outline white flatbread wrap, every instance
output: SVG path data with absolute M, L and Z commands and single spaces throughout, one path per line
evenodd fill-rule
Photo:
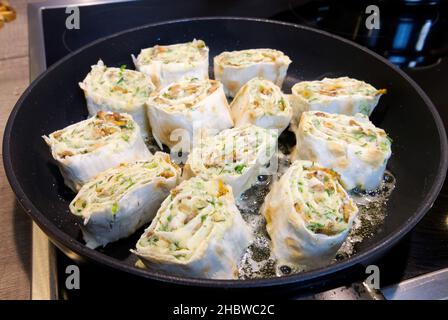
M 203 80 L 208 78 L 208 64 L 209 50 L 204 41 L 196 39 L 190 42 L 170 45 L 157 45 L 150 48 L 142 49 L 136 59 L 133 55 L 133 58 L 136 69 L 150 76 L 154 84 L 159 88 L 163 88 L 186 77 L 190 78 L 193 77 Z
M 292 153 L 291 158 L 315 161 L 339 173 L 343 184 L 346 189 L 350 190 L 356 187 L 362 190 L 375 190 L 382 181 L 387 162 L 391 155 L 391 140 L 383 129 L 377 128 L 364 114 L 358 114 L 354 116 L 339 115 L 316 111 L 303 112 L 298 128 L 294 129 L 297 142 L 296 147 Z
M 240 89 L 230 105 L 232 116 L 236 127 L 242 126 L 246 124 L 253 124 L 268 129 L 278 129 L 280 134 L 290 123 L 292 115 L 292 109 L 288 100 L 282 92 L 280 88 L 271 81 L 260 78 L 254 78 L 250 80 Z
M 79 217 L 83 221 L 81 228 L 87 247 L 95 248 L 129 236 L 139 228 L 153 219 L 159 206 L 169 193 L 180 181 L 180 168 L 171 161 L 169 155 L 158 151 L 151 160 L 122 164 L 118 167 L 106 170 L 84 185 L 69 206 L 71 213 Z
M 52 155 L 58 166 L 64 179 L 66 185 L 76 192 L 81 188 L 81 186 L 101 172 L 105 170 L 118 165 L 123 162 L 127 162 L 150 159 L 152 156 L 146 146 L 140 133 L 140 128 L 130 115 L 124 113 L 104 112 L 100 111 L 94 116 L 86 120 L 76 123 L 65 128 L 54 132 L 47 136 L 43 136 L 43 138 L 50 148 Z
M 138 255 L 147 266 L 156 270 L 161 270 L 171 274 L 186 276 L 216 279 L 236 279 L 238 274 L 238 263 L 253 237 L 235 204 L 231 187 L 226 185 L 220 180 L 212 180 L 206 181 L 199 178 L 193 178 L 183 182 L 171 191 L 171 195 L 163 202 L 154 219 L 136 244 L 136 249 L 132 251 Z
M 272 242 L 272 250 L 277 260 L 277 265 L 299 266 L 303 268 L 313 268 L 326 265 L 334 258 L 337 251 L 345 240 L 352 225 L 353 220 L 359 210 L 338 181 L 338 174 L 331 170 L 326 168 L 315 162 L 298 160 L 293 163 L 280 179 L 274 185 L 266 198 L 261 211 L 266 220 L 268 233 Z
M 215 79 L 222 82 L 227 96 L 234 97 L 242 86 L 251 79 L 255 77 L 263 78 L 274 82 L 277 86 L 281 87 L 287 72 L 288 67 L 291 61 L 283 52 L 271 49 L 250 49 L 238 51 L 224 52 L 214 57 L 214 73 Z
M 151 97 L 148 101 L 148 116 L 150 120 L 153 136 L 161 148 L 163 143 L 170 148 L 179 143 L 175 130 L 183 129 L 189 136 L 192 141 L 194 130 L 209 128 L 218 131 L 232 127 L 233 123 L 230 112 L 229 106 L 223 90 L 222 84 L 215 80 L 200 80 L 196 78 L 190 78 L 172 84 L 160 91 L 158 95 Z
M 98 111 L 110 111 L 130 114 L 139 126 L 143 137 L 147 138 L 150 132 L 149 123 L 146 114 L 146 102 L 149 96 L 155 91 L 155 87 L 148 76 L 140 72 L 126 69 L 125 64 L 118 68 L 106 67 L 100 59 L 97 65 L 93 65 L 91 70 L 83 81 L 79 85 L 84 92 L 86 98 L 88 111 L 91 116 L 96 115 Z
M 370 116 L 374 109 L 377 105 L 382 94 L 386 94 L 386 89 L 377 89 L 366 82 L 347 77 L 341 77 L 337 78 L 327 78 L 317 81 L 303 81 L 295 84 L 291 90 L 293 95 L 289 96 L 291 104 L 295 111 L 294 114 L 298 122 L 302 111 L 321 111 L 338 114 L 343 114 L 353 116 L 358 113 L 361 113 Z
M 217 178 L 221 179 L 232 187 L 235 197 L 237 197 L 255 183 L 258 175 L 262 174 L 264 167 L 274 159 L 276 153 L 278 133 L 277 130 L 261 128 L 250 124 L 242 127 L 229 129 L 225 130 L 214 136 L 206 136 L 200 141 L 196 141 L 192 151 L 189 155 L 186 163 L 184 167 L 183 178 L 189 178 L 195 176 L 200 176 L 206 179 L 212 179 Z

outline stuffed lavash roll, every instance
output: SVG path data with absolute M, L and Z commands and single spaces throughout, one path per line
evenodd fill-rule
M 206 181 L 199 178 L 193 178 L 183 182 L 171 191 L 171 195 L 163 202 L 155 218 L 137 243 L 134 251 L 148 267 L 175 275 L 217 279 L 236 279 L 238 275 L 238 264 L 242 256 L 252 239 L 252 235 L 235 204 L 232 189 L 220 180 L 212 180 Z
M 358 210 L 355 204 L 338 181 L 338 174 L 331 170 L 323 167 L 315 162 L 298 160 L 292 164 L 280 179 L 276 182 L 267 196 L 262 208 L 262 213 L 266 220 L 268 233 L 272 241 L 272 249 L 279 265 L 299 266 L 303 268 L 311 268 L 320 267 L 330 263 L 346 238 L 348 234 Z
M 161 90 L 158 95 L 151 98 L 148 102 L 148 116 L 150 120 L 153 136 L 161 148 L 163 143 L 171 148 L 178 143 L 178 133 L 184 138 L 192 140 L 194 131 L 198 129 L 210 128 L 219 131 L 233 126 L 233 122 L 231 116 L 229 106 L 223 90 L 222 84 L 214 80 L 200 80 L 196 78 L 191 78 L 174 83 Z M 182 136 L 185 133 L 189 134 L 186 138 Z
M 183 177 L 188 178 L 195 176 L 200 176 L 206 179 L 211 179 L 218 178 L 231 186 L 236 198 L 255 183 L 258 175 L 268 173 L 272 170 L 276 171 L 275 163 L 267 169 L 263 167 L 269 164 L 276 154 L 278 133 L 273 129 L 265 129 L 250 124 L 242 127 L 229 129 L 225 130 L 214 136 L 205 136 L 199 141 L 195 141 L 193 149 L 189 155 L 184 168 Z
M 288 97 L 294 110 L 295 117 L 299 122 L 302 111 L 322 111 L 337 114 L 343 114 L 353 116 L 359 112 L 369 117 L 377 105 L 382 94 L 386 94 L 386 89 L 377 89 L 366 82 L 347 77 L 340 77 L 338 78 L 325 78 L 319 81 L 303 81 L 295 84 L 291 90 L 293 94 Z
M 294 130 L 296 137 L 297 144 L 291 156 L 292 159 L 299 159 L 315 161 L 339 173 L 344 187 L 349 190 L 356 188 L 363 190 L 375 190 L 382 181 L 387 162 L 391 155 L 391 140 L 383 129 L 377 128 L 364 114 L 358 114 L 354 116 L 339 115 L 316 111 L 303 112 L 298 127 Z
M 52 155 L 58 166 L 64 179 L 66 185 L 76 192 L 81 188 L 81 186 L 101 172 L 109 168 L 114 167 L 123 162 L 130 162 L 140 160 L 146 160 L 152 157 L 143 140 L 140 133 L 140 128 L 130 115 L 123 113 L 122 114 L 110 112 L 98 112 L 95 116 L 83 121 L 74 124 L 43 137 L 45 141 L 50 147 Z
M 150 48 L 142 49 L 136 59 L 133 55 L 133 58 L 136 69 L 150 76 L 154 84 L 159 88 L 163 88 L 186 77 L 190 78 L 193 77 L 203 80 L 208 78 L 209 49 L 202 40 L 195 40 L 185 43 L 169 45 L 157 45 Z
M 155 91 L 155 87 L 148 76 L 140 72 L 126 69 L 126 65 L 123 65 L 119 68 L 106 67 L 100 59 L 98 64 L 93 66 L 91 70 L 84 80 L 79 85 L 84 92 L 87 102 L 87 107 L 90 115 L 93 116 L 99 111 L 110 111 L 130 114 L 139 126 L 143 137 L 147 139 L 150 129 L 146 113 L 146 102 L 150 95 Z
M 268 129 L 277 129 L 281 133 L 290 123 L 292 115 L 292 109 L 288 100 L 282 92 L 280 88 L 271 81 L 260 78 L 254 78 L 250 80 L 240 89 L 230 105 L 232 116 L 236 127 L 242 126 L 246 124 L 253 124 Z
M 171 161 L 169 155 L 158 151 L 151 160 L 122 164 L 118 167 L 106 170 L 84 185 L 69 206 L 71 213 L 83 220 L 81 227 L 86 244 L 89 248 L 95 248 L 129 236 L 145 224 L 151 221 L 160 205 L 172 189 L 180 182 L 180 168 Z
M 234 97 L 242 86 L 251 79 L 255 77 L 263 78 L 274 82 L 277 86 L 281 87 L 287 72 L 288 67 L 291 61 L 283 52 L 271 49 L 251 49 L 247 50 L 224 52 L 214 57 L 214 71 L 215 79 L 222 82 L 227 96 Z

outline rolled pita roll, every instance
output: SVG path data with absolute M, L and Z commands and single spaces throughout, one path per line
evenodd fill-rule
M 105 170 L 116 166 L 123 162 L 129 162 L 150 159 L 152 156 L 146 146 L 140 133 L 140 129 L 138 125 L 129 114 L 110 112 L 104 112 L 100 111 L 95 116 L 83 121 L 76 123 L 65 128 L 54 132 L 47 136 L 43 136 L 43 138 L 50 148 L 53 157 L 57 164 L 64 179 L 66 185 L 76 192 L 81 188 L 81 186 L 101 172 Z
M 106 67 L 100 59 L 97 65 L 92 66 L 91 70 L 84 80 L 79 85 L 84 92 L 87 102 L 87 106 L 90 116 L 94 116 L 100 111 L 107 111 L 130 114 L 139 126 L 143 137 L 147 138 L 150 132 L 149 123 L 146 114 L 146 102 L 150 95 L 155 91 L 155 87 L 148 76 L 140 72 L 126 69 L 126 65 L 122 65 L 120 68 Z
M 153 219 L 159 206 L 169 193 L 179 182 L 180 168 L 170 161 L 169 155 L 158 151 L 151 160 L 122 164 L 118 167 L 106 170 L 84 185 L 69 206 L 71 212 L 82 220 L 81 229 L 88 248 L 96 248 L 129 236 L 139 228 Z
M 231 188 L 219 180 L 212 180 L 206 181 L 199 178 L 193 178 L 183 182 L 171 192 L 170 196 L 163 202 L 155 218 L 137 243 L 134 251 L 148 267 L 157 270 L 161 270 L 173 275 L 218 279 L 236 279 L 238 275 L 238 264 L 242 256 L 252 239 L 252 235 L 235 204 Z
M 366 82 L 347 77 L 340 77 L 338 78 L 325 78 L 319 81 L 303 81 L 295 84 L 291 89 L 292 93 L 290 97 L 290 101 L 295 111 L 295 118 L 300 121 L 300 116 L 303 111 L 322 111 L 335 114 L 343 114 L 353 116 L 360 112 L 369 117 L 377 105 L 381 96 L 386 93 L 386 89 L 377 89 Z
M 248 124 L 253 124 L 266 129 L 277 129 L 281 133 L 290 123 L 292 115 L 292 109 L 288 100 L 282 92 L 280 88 L 271 81 L 260 78 L 254 78 L 250 80 L 240 89 L 230 105 L 232 115 L 236 128 Z
M 277 130 L 271 130 L 262 128 L 252 125 L 246 125 L 242 127 L 225 130 L 214 136 L 206 136 L 200 141 L 196 141 L 192 151 L 189 155 L 184 168 L 183 177 L 187 179 L 194 176 L 200 176 L 206 179 L 210 179 L 219 178 L 232 187 L 234 195 L 237 197 L 255 183 L 257 178 L 264 166 L 268 164 L 275 155 L 277 146 L 277 141 L 278 135 Z
M 261 211 L 266 220 L 268 233 L 272 241 L 272 250 L 277 260 L 278 265 L 286 264 L 292 266 L 299 266 L 303 268 L 313 268 L 323 266 L 330 263 L 346 238 L 358 211 L 356 206 L 342 186 L 338 181 L 338 174 L 330 169 L 326 168 L 315 162 L 298 160 L 293 163 L 280 179 L 274 185 L 266 198 Z
M 208 58 L 209 50 L 204 41 L 196 39 L 190 42 L 170 45 L 157 45 L 150 48 L 142 49 L 136 59 L 133 55 L 133 58 L 136 69 L 150 76 L 154 84 L 159 88 L 163 88 L 186 77 L 190 78 L 194 77 L 201 80 L 208 79 Z
M 223 89 L 222 84 L 215 80 L 200 80 L 196 78 L 191 78 L 174 83 L 163 89 L 155 96 L 149 99 L 148 104 L 148 115 L 152 128 L 152 134 L 161 148 L 163 143 L 170 148 L 179 143 L 177 134 L 179 130 L 183 130 L 188 134 L 188 138 L 192 139 L 194 130 L 209 128 L 219 131 L 233 126 L 233 122 L 230 114 L 230 110 Z
M 317 111 L 309 111 L 303 113 L 298 127 L 294 130 L 297 142 L 296 147 L 291 155 L 292 159 L 299 159 L 315 161 L 339 173 L 344 187 L 349 190 L 356 188 L 363 190 L 372 190 L 377 188 L 382 180 L 387 163 L 391 155 L 391 140 L 383 129 L 378 128 L 363 114 L 351 116 L 333 114 Z
M 215 79 L 223 83 L 225 92 L 227 96 L 234 97 L 242 86 L 251 79 L 255 77 L 263 78 L 274 82 L 277 86 L 281 87 L 287 72 L 288 67 L 291 61 L 283 52 L 271 49 L 250 49 L 248 50 L 224 52 L 214 57 L 214 71 Z

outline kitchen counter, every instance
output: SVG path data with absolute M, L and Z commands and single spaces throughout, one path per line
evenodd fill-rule
M 19 208 L 14 195 L 6 178 L 3 166 L 3 158 L 0 157 L 1 164 L 0 169 L 0 300 L 7 299 L 29 299 L 31 292 L 31 239 L 32 235 L 31 228 L 31 219 Z M 28 57 L 27 18 L 26 12 L 27 0 L 14 0 L 9 2 L 17 12 L 17 19 L 6 24 L 0 30 L 0 119 L 1 145 L 3 142 L 4 128 L 12 108 L 29 82 Z

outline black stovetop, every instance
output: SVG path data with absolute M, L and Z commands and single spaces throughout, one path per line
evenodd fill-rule
M 231 15 L 236 16 L 252 16 L 308 25 L 337 34 L 366 46 L 384 56 L 401 68 L 417 81 L 437 107 L 447 128 L 448 119 L 448 13 L 446 1 L 368 1 L 380 7 L 380 30 L 368 30 L 363 24 L 367 16 L 365 12 L 367 1 L 301 1 L 297 0 L 257 1 L 205 1 L 201 0 L 189 1 L 177 0 L 169 2 L 156 0 L 153 1 L 132 1 L 80 6 L 81 26 L 80 30 L 66 30 L 65 25 L 65 7 L 43 9 L 42 14 L 43 31 L 45 42 L 45 60 L 47 67 L 68 53 L 100 37 L 129 28 L 163 20 L 199 16 Z M 446 182 L 440 195 L 429 212 L 410 234 L 385 256 L 375 263 L 380 266 L 382 287 L 425 273 L 448 267 L 448 186 Z M 105 291 L 113 294 L 113 289 L 110 285 L 110 276 L 117 288 L 131 280 L 96 266 L 83 266 L 83 290 L 67 291 L 62 283 L 59 287 L 62 298 L 96 297 L 100 291 L 103 296 Z M 74 263 L 58 251 L 57 256 L 58 271 L 63 274 L 66 265 Z

